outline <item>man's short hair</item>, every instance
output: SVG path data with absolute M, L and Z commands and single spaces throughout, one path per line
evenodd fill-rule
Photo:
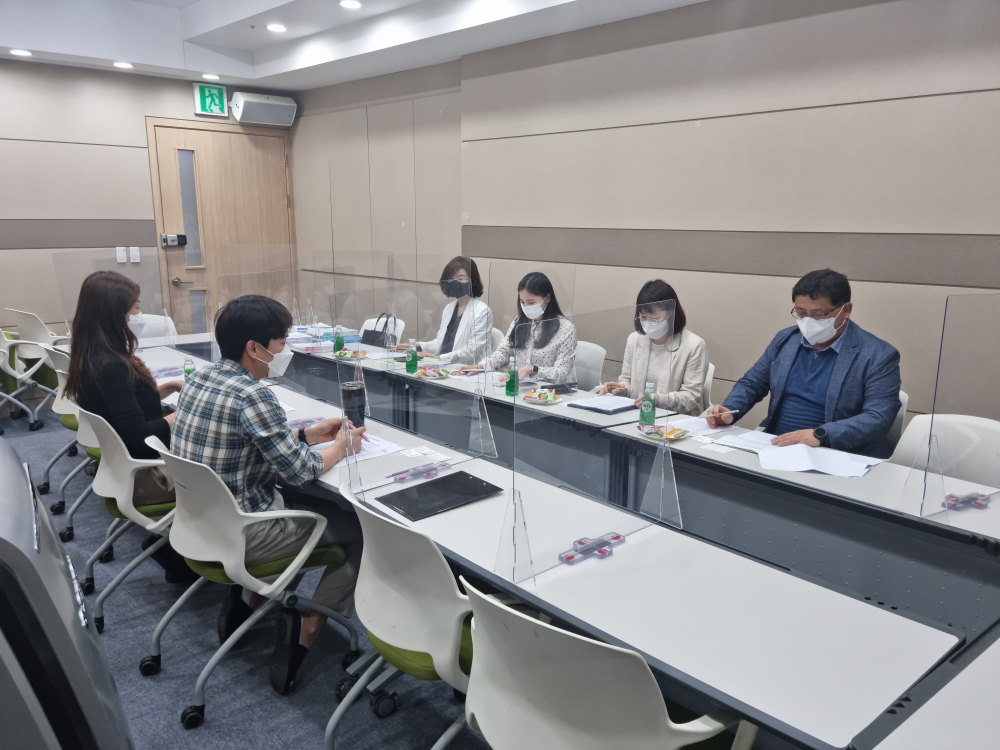
M 240 360 L 249 341 L 255 341 L 266 348 L 272 339 L 285 338 L 292 323 L 292 317 L 285 306 L 273 299 L 258 295 L 246 295 L 230 300 L 217 314 L 215 320 L 216 338 L 222 356 L 235 361 Z
M 848 280 L 845 275 L 829 269 L 811 271 L 804 276 L 793 286 L 792 297 L 793 302 L 799 296 L 807 296 L 814 300 L 823 297 L 829 298 L 832 304 L 838 308 L 851 300 L 851 288 Z

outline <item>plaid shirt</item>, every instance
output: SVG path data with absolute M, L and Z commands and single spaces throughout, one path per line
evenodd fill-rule
M 221 477 L 244 512 L 265 511 L 272 502 L 276 479 L 298 487 L 322 475 L 323 461 L 320 455 L 299 442 L 288 426 L 285 411 L 270 388 L 256 381 L 244 365 L 223 357 L 217 364 L 202 369 L 191 375 L 181 390 L 171 437 L 171 450 L 175 455 L 207 465 Z

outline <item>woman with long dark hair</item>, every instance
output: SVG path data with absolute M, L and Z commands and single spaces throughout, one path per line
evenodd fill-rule
M 518 315 L 511 324 L 505 337 L 496 351 L 477 365 L 460 368 L 466 370 L 506 371 L 512 356 L 520 379 L 530 377 L 556 383 L 575 382 L 575 361 L 577 338 L 575 326 L 561 312 L 553 286 L 545 273 L 531 272 L 518 283 Z
M 159 455 L 144 443 L 146 437 L 156 435 L 168 446 L 174 414 L 163 416 L 161 399 L 180 390 L 183 380 L 175 380 L 158 386 L 148 368 L 135 354 L 138 340 L 131 324 L 140 314 L 140 286 L 126 277 L 113 271 L 99 271 L 89 275 L 82 284 L 72 326 L 70 365 L 65 391 L 81 408 L 104 418 L 118 434 L 132 457 L 139 459 L 156 459 Z M 173 484 L 160 468 L 154 467 L 137 473 L 133 503 L 137 505 L 173 502 Z
M 686 328 L 686 315 L 672 286 L 661 279 L 645 282 L 637 297 L 634 322 L 635 332 L 629 335 L 623 360 L 622 371 L 618 381 L 604 383 L 600 393 L 614 393 L 635 399 L 639 407 L 646 382 L 655 383 L 655 398 L 658 406 L 685 414 L 698 415 L 703 409 L 703 390 L 709 362 L 705 341 Z

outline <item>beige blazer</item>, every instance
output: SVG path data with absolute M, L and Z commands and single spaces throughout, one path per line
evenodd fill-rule
M 704 385 L 709 363 L 705 341 L 686 328 L 679 334 L 672 336 L 666 343 L 666 348 L 671 351 L 669 371 L 661 375 L 656 386 L 660 407 L 685 414 L 696 415 L 701 414 Z M 649 336 L 632 332 L 628 339 L 619 382 L 628 387 L 630 398 L 639 398 L 643 392 L 651 347 Z

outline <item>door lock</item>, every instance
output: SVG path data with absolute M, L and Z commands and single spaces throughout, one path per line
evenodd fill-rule
M 193 281 L 183 281 L 178 277 L 174 277 L 171 281 L 173 286 L 178 287 L 182 284 L 193 284 Z

